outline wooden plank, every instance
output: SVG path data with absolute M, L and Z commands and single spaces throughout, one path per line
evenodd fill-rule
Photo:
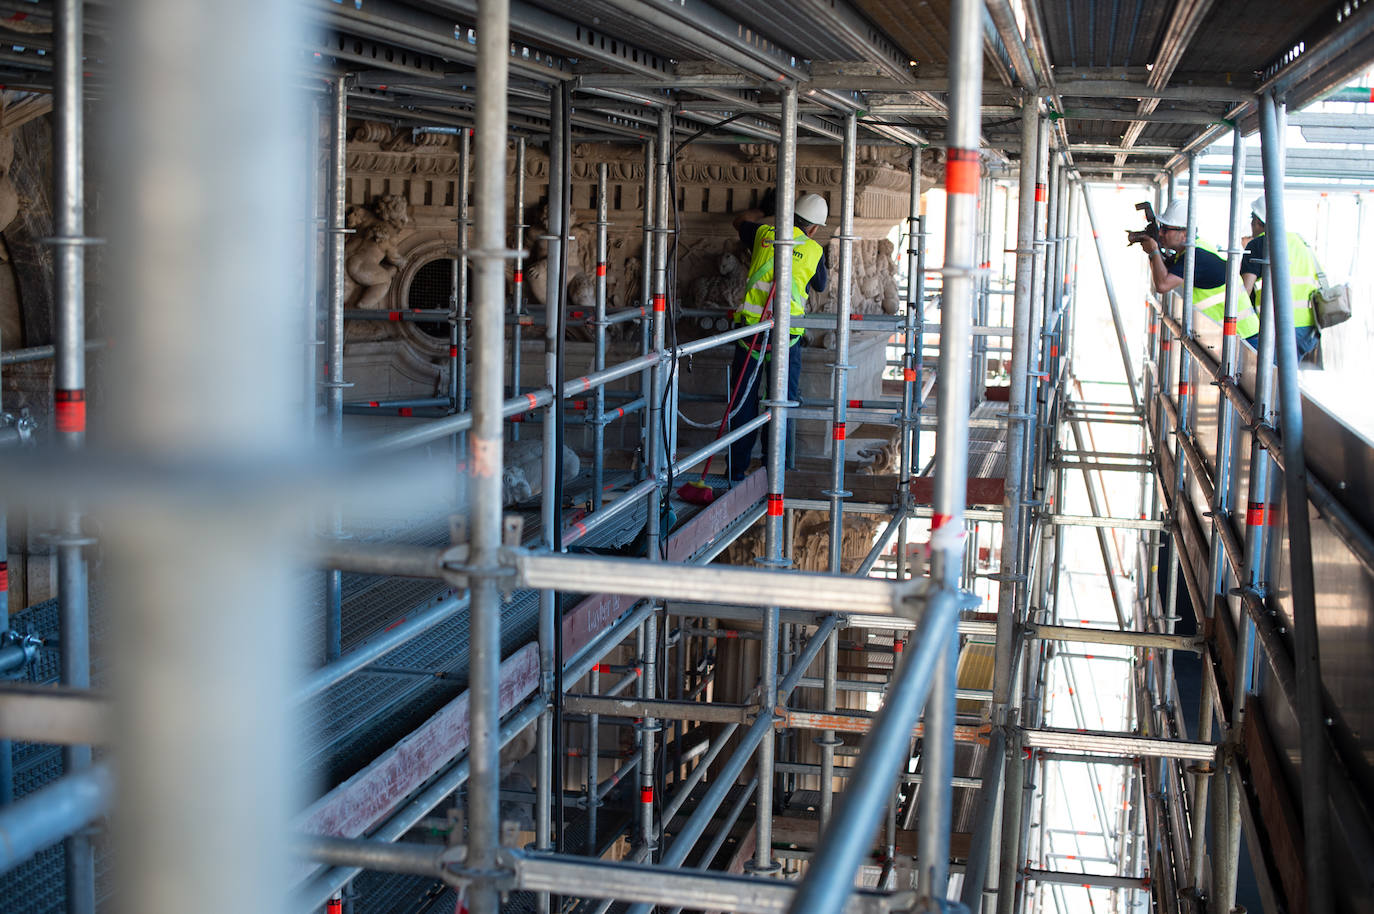
M 966 506 L 982 505 L 1001 506 L 1005 498 L 1005 480 L 1000 477 L 969 477 L 967 481 L 966 496 Z M 911 489 L 917 505 L 933 505 L 934 493 L 934 477 L 923 476 L 912 480 Z
M 845 480 L 845 488 L 853 493 L 849 500 L 863 503 L 892 504 L 896 500 L 898 477 L 894 475 L 866 475 L 848 474 Z M 832 477 L 829 471 L 810 471 L 799 470 L 787 472 L 784 493 L 786 497 L 824 500 L 829 497 L 823 493 L 832 488 Z
M 669 537 L 667 547 L 667 562 L 685 562 L 750 507 L 763 499 L 767 490 L 767 471 L 761 468 L 748 476 L 745 480 L 719 495 L 713 502 L 685 523 Z
M 1251 785 L 1259 807 L 1270 858 L 1274 863 L 1290 914 L 1305 914 L 1307 906 L 1304 866 L 1304 844 L 1301 821 L 1273 748 L 1274 744 L 1257 699 L 1253 696 L 1248 699 L 1243 734 Z
M 814 819 L 795 817 L 778 816 L 773 818 L 773 846 L 789 845 L 802 850 L 813 850 L 817 842 L 818 821 Z M 896 853 L 903 856 L 915 856 L 917 852 L 917 832 L 898 829 L 896 837 Z M 951 836 L 950 850 L 952 859 L 966 860 L 971 843 L 971 834 L 954 832 Z M 885 843 L 880 836 L 875 839 L 871 853 L 875 857 L 885 854 Z
M 597 594 L 586 598 L 564 614 L 563 623 L 564 657 L 572 658 L 596 637 L 635 605 L 641 598 L 629 595 Z

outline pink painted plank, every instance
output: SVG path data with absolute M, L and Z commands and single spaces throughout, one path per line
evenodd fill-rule
M 406 737 L 352 777 L 323 796 L 297 817 L 292 827 L 301 833 L 353 837 L 366 833 L 437 772 L 468 748 L 470 738 L 469 695 L 467 690 Z M 703 546 L 712 536 L 766 494 L 766 472 L 759 470 L 698 514 L 669 539 L 669 561 L 682 561 Z M 588 597 L 563 616 L 564 654 L 574 656 L 638 601 L 630 596 L 599 594 Z M 537 689 L 539 680 L 538 645 L 531 642 L 501 664 L 500 713 L 504 716 Z M 311 869 L 303 866 L 294 878 L 302 879 Z
M 683 562 L 739 516 L 750 506 L 763 499 L 767 489 L 767 472 L 761 467 L 739 484 L 720 495 L 707 507 L 694 516 L 668 539 L 667 560 L 671 562 Z
M 469 693 L 464 691 L 422 725 L 384 753 L 368 766 L 318 800 L 294 820 L 293 828 L 301 833 L 348 837 L 356 837 L 366 832 L 443 767 L 467 749 L 470 740 Z M 539 676 L 537 644 L 528 644 L 501 664 L 499 707 L 504 716 L 537 688 Z

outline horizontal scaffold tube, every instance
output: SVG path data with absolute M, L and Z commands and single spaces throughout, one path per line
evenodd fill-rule
M 806 573 L 780 575 L 767 570 L 724 566 L 700 566 L 565 554 L 551 555 L 510 548 L 505 552 L 515 569 L 519 583 L 525 587 L 582 593 L 609 593 L 694 602 L 721 602 L 749 606 L 776 606 L 827 611 L 839 606 L 860 613 L 910 617 L 917 612 L 927 589 L 925 580 L 895 581 Z
M 1098 753 L 1119 756 L 1142 756 L 1207 761 L 1215 758 L 1219 746 L 1212 744 L 1185 740 L 1139 736 L 1134 734 L 1097 731 L 1057 729 L 1052 728 L 1036 729 L 1022 729 L 1023 743 L 1025 747 Z
M 631 901 L 649 905 L 680 906 L 693 909 L 730 911 L 739 914 L 780 914 L 788 910 L 797 890 L 796 883 L 715 872 L 703 872 L 624 862 L 508 851 L 503 861 L 515 871 L 516 886 L 527 891 L 556 893 L 569 896 Z M 872 914 L 906 908 L 911 902 L 909 896 L 856 890 L 845 905 L 834 910 L 853 914 Z
M 1027 879 L 1032 879 L 1039 882 L 1087 887 L 1121 889 L 1150 889 L 1150 877 L 1133 877 L 1116 875 L 1050 871 L 1041 869 L 1027 868 L 1023 871 Z
M 1118 645 L 1133 647 L 1192 651 L 1201 654 L 1204 649 L 1204 639 L 1198 636 L 1164 634 L 1152 632 L 1137 632 L 1055 625 L 1044 625 L 1032 624 L 1027 626 L 1027 635 L 1033 639 Z
M 63 777 L 0 810 L 0 874 L 7 872 L 46 848 L 80 830 L 109 809 L 114 789 L 114 777 L 108 765 L 100 764 Z
M 387 452 L 413 447 L 468 430 L 472 427 L 472 414 L 465 412 L 435 420 L 398 433 L 378 438 L 360 449 L 367 453 Z M 673 357 L 673 350 L 656 350 L 606 369 L 565 381 L 562 386 L 562 397 L 569 398 L 641 372 Z M 509 419 L 546 406 L 553 402 L 553 388 L 547 387 L 503 401 L 501 418 Z M 771 325 L 770 321 L 747 327 L 748 333 L 732 330 L 679 347 L 676 355 L 681 356 L 720 345 L 750 334 L 757 328 Z
M 757 711 L 755 707 L 714 702 L 698 702 L 663 699 L 637 698 L 620 698 L 594 695 L 572 694 L 564 697 L 563 708 L 566 714 L 589 714 L 626 718 L 647 718 L 736 724 L 748 722 Z

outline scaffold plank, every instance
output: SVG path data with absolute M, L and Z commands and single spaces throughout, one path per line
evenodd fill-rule
M 427 721 L 365 768 L 318 800 L 293 820 L 293 830 L 309 834 L 355 837 L 363 834 L 443 767 L 467 749 L 470 737 L 469 693 L 465 691 Z M 500 712 L 503 716 L 536 690 L 539 679 L 538 647 L 534 644 L 528 644 L 502 663 L 499 693 Z M 296 871 L 296 879 L 303 878 L 307 869 L 302 867 Z
M 1141 756 L 1208 761 L 1215 758 L 1218 746 L 1194 741 L 1140 736 L 1128 733 L 1050 728 L 1027 728 L 1022 730 L 1025 747 L 1088 752 L 1101 752 L 1116 756 Z

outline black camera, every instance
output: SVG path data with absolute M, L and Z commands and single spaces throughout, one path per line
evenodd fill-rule
M 1160 240 L 1160 225 L 1152 206 L 1149 202 L 1136 203 L 1136 209 L 1143 212 L 1146 218 L 1146 226 L 1140 230 L 1127 230 L 1128 245 L 1137 243 L 1146 238 L 1150 238 L 1158 244 Z

